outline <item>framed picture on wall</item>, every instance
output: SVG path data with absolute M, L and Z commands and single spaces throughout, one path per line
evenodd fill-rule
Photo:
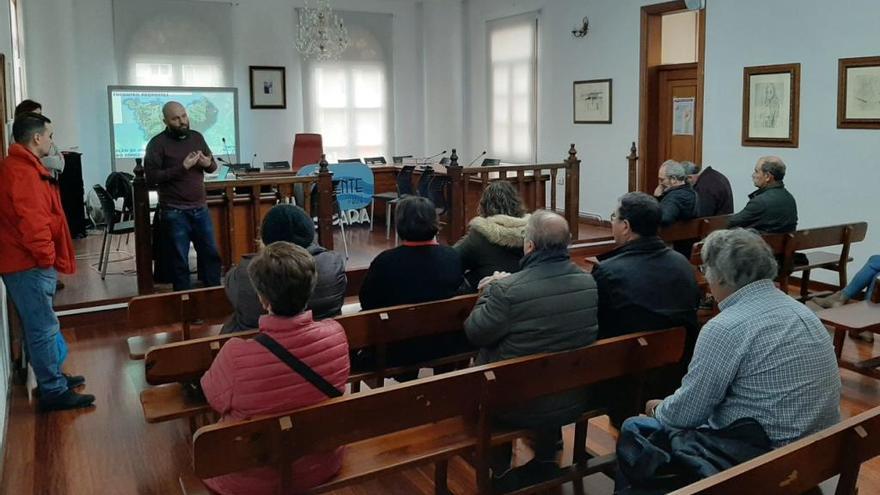
M 591 123 L 608 124 L 612 123 L 612 79 L 598 79 L 597 80 L 577 81 L 573 82 L 573 98 L 574 124 L 586 124 Z
M 786 64 L 744 68 L 742 128 L 742 146 L 777 147 L 798 147 L 799 115 L 799 98 L 800 64 Z
M 250 66 L 250 105 L 252 109 L 282 109 L 286 108 L 286 94 L 285 67 L 257 66 Z
M 880 129 L 880 56 L 839 59 L 838 84 L 837 128 Z

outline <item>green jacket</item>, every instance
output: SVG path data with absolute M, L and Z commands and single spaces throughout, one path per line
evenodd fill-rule
M 797 207 L 795 199 L 785 188 L 782 181 L 755 191 L 749 195 L 750 200 L 743 210 L 731 216 L 728 224 L 729 228 L 738 227 L 754 229 L 762 233 L 785 233 L 794 232 L 797 228 Z

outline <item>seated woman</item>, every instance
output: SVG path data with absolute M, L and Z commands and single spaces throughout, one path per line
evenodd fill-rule
M 521 199 L 515 188 L 508 181 L 499 180 L 490 183 L 484 191 L 479 204 L 479 215 L 470 221 L 467 234 L 453 246 L 460 256 L 466 279 L 473 291 L 477 290 L 480 279 L 493 275 L 495 271 L 513 273 L 519 271 L 519 264 L 523 254 L 523 238 L 525 228 L 529 215 L 525 215 Z
M 344 390 L 349 373 L 348 341 L 344 330 L 333 318 L 314 322 L 311 311 L 305 309 L 316 280 L 315 260 L 303 247 L 281 241 L 267 246 L 249 263 L 248 271 L 261 303 L 268 313 L 259 319 L 260 334 L 271 338 L 340 391 Z M 204 394 L 211 407 L 221 415 L 221 422 L 290 411 L 324 401 L 327 396 L 265 347 L 262 342 L 234 338 L 224 345 L 201 381 Z M 258 468 L 204 480 L 213 491 L 222 494 L 277 494 L 280 486 L 280 474 L 269 468 Z M 341 468 L 341 449 L 335 452 L 307 455 L 296 460 L 292 466 L 294 491 L 299 494 L 329 479 Z
M 267 246 L 277 241 L 286 241 L 304 248 L 314 257 L 317 270 L 317 281 L 308 305 L 315 319 L 323 319 L 339 315 L 344 300 L 347 283 L 344 257 L 338 252 L 326 250 L 315 242 L 315 230 L 313 221 L 302 208 L 288 204 L 275 205 L 265 216 L 261 226 L 261 241 L 263 246 Z M 248 267 L 255 255 L 250 254 L 244 256 L 239 264 L 228 272 L 224 283 L 227 296 L 234 307 L 234 313 L 222 328 L 221 333 L 228 333 L 257 328 L 260 316 L 266 313 L 248 276 Z
M 438 217 L 432 202 L 425 197 L 409 196 L 402 199 L 397 206 L 396 230 L 402 241 L 401 246 L 380 253 L 372 262 L 362 284 L 359 296 L 362 309 L 367 310 L 405 304 L 412 304 L 445 299 L 455 296 L 463 278 L 459 255 L 453 248 L 439 245 L 435 237 L 439 229 Z M 408 343 L 389 346 L 387 362 L 392 366 L 405 366 L 456 353 L 470 346 L 463 334 L 414 339 Z M 354 367 L 360 369 L 371 365 L 369 356 L 361 355 Z M 401 380 L 415 378 L 416 373 L 398 376 Z

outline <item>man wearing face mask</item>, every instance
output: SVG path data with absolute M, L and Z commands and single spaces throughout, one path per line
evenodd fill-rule
M 480 347 L 477 365 L 539 353 L 564 351 L 589 345 L 596 340 L 598 332 L 598 295 L 594 278 L 571 262 L 567 248 L 571 238 L 567 220 L 555 213 L 539 209 L 531 215 L 525 227 L 523 247 L 525 255 L 520 262 L 520 271 L 513 274 L 497 273 L 480 282 L 482 293 L 464 326 L 466 334 L 471 343 Z M 518 428 L 529 428 L 535 431 L 535 459 L 522 467 L 511 470 L 509 445 L 492 453 L 493 482 L 495 489 L 502 492 L 539 482 L 554 475 L 558 470 L 556 455 L 561 443 L 560 427 L 574 421 L 589 405 L 588 398 L 581 390 L 545 397 L 497 417 L 500 422 Z
M 171 101 L 163 106 L 163 121 L 167 128 L 151 139 L 147 146 L 144 161 L 146 180 L 150 185 L 158 187 L 159 199 L 159 212 L 171 245 L 169 251 L 173 252 L 173 287 L 175 291 L 191 289 L 189 265 L 188 258 L 190 241 L 194 246 L 199 258 L 204 286 L 220 286 L 220 259 L 215 240 L 212 222 L 207 208 L 204 181 L 204 172 L 214 172 L 218 167 L 202 134 L 190 128 L 186 110 L 179 102 Z

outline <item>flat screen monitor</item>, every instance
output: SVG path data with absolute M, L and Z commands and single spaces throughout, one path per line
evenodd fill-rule
M 132 172 L 136 158 L 143 158 L 148 140 L 165 129 L 162 117 L 162 106 L 170 100 L 179 101 L 187 110 L 191 128 L 203 134 L 212 153 L 231 163 L 238 162 L 238 88 L 222 88 L 130 86 L 108 86 L 108 93 L 110 114 L 111 160 L 114 171 Z

